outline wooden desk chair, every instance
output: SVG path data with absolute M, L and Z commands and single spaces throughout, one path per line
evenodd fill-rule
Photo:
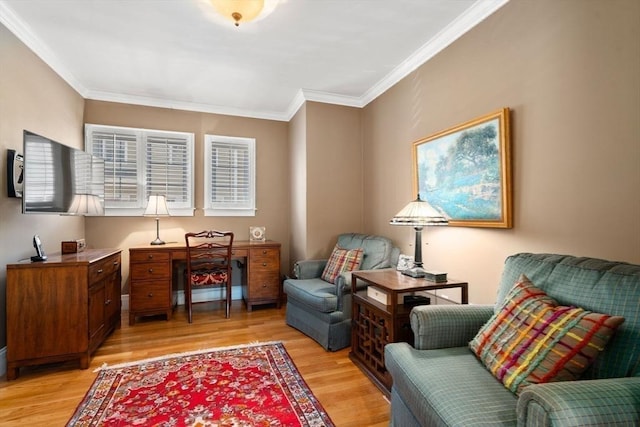
M 185 289 L 185 302 L 188 312 L 188 322 L 192 323 L 192 289 L 197 288 L 208 288 L 225 286 L 226 310 L 226 318 L 230 317 L 232 285 L 231 253 L 234 235 L 232 232 L 225 232 L 212 230 L 185 234 L 187 253 Z

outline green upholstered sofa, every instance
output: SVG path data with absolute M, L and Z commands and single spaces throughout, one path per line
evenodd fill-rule
M 287 296 L 286 323 L 311 337 L 327 350 L 336 351 L 349 346 L 351 338 L 351 273 L 347 272 L 341 274 L 335 284 L 324 281 L 321 277 L 328 260 L 323 258 L 315 260 L 300 260 L 294 264 L 294 277 L 284 281 L 283 290 Z M 359 269 L 364 270 L 386 268 L 397 265 L 399 249 L 394 247 L 391 240 L 381 236 L 352 233 L 338 235 L 337 246 L 346 249 L 363 249 L 363 258 Z
M 414 347 L 404 342 L 385 346 L 385 364 L 393 379 L 391 395 L 391 425 L 397 427 L 428 426 L 640 426 L 640 265 L 561 255 L 521 253 L 507 258 L 498 292 L 497 302 L 502 301 L 522 273 L 561 305 L 581 307 L 594 312 L 623 316 L 625 320 L 593 363 L 577 381 L 555 382 L 528 385 L 518 396 L 512 393 L 487 370 L 470 350 L 468 344 L 493 314 L 495 307 L 480 305 L 456 306 L 426 306 L 414 308 L 411 313 L 411 325 L 415 335 Z

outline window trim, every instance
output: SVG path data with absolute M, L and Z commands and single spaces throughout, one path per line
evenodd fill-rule
M 256 197 L 257 193 L 256 188 L 256 138 L 226 136 L 220 135 L 204 134 L 204 157 L 203 161 L 204 169 L 204 216 L 229 216 L 234 217 L 255 216 L 257 211 L 256 204 Z M 212 160 L 213 151 L 212 153 L 213 144 L 217 142 L 222 143 L 229 143 L 246 145 L 249 156 L 249 199 L 248 206 L 237 208 L 215 208 L 211 199 L 212 191 L 212 170 L 208 165 Z

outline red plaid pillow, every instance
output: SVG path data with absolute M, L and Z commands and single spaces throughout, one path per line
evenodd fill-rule
M 330 258 L 327 263 L 321 277 L 325 281 L 335 284 L 340 274 L 346 271 L 358 270 L 362 261 L 363 253 L 363 248 L 351 249 L 344 249 L 336 245 L 334 248 Z

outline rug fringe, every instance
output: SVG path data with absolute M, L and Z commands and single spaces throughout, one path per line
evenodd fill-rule
M 103 370 L 116 369 L 137 365 L 143 363 L 147 363 L 169 358 L 199 354 L 216 351 L 220 351 L 253 347 L 265 345 L 269 345 L 282 344 L 282 341 L 269 341 L 265 342 L 257 341 L 253 341 L 247 344 L 235 345 L 202 349 L 185 352 L 175 353 L 144 359 L 129 362 L 125 362 L 113 365 L 108 365 L 106 362 L 92 372 L 99 372 Z

